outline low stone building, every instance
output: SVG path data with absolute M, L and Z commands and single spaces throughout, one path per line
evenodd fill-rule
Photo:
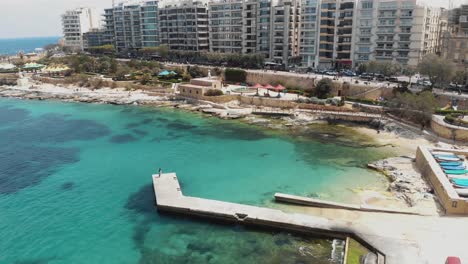
M 195 78 L 190 81 L 190 83 L 184 84 L 179 84 L 178 89 L 180 96 L 201 99 L 205 94 L 208 90 L 217 89 L 221 90 L 222 86 L 221 81 L 215 77 L 205 77 L 201 78 Z

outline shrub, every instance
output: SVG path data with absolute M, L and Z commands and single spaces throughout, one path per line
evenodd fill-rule
M 318 98 L 323 99 L 327 98 L 332 88 L 333 83 L 331 79 L 327 78 L 324 78 L 319 81 L 316 87 L 315 91 Z
M 219 96 L 223 95 L 223 92 L 221 90 L 215 89 L 210 89 L 206 91 L 204 95 L 207 96 Z
M 226 69 L 224 74 L 225 76 L 225 80 L 228 82 L 238 82 L 242 83 L 246 81 L 247 73 L 245 70 L 239 69 L 235 69 L 229 68 L 227 69 Z

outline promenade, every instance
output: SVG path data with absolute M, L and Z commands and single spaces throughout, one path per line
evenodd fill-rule
M 390 213 L 362 212 L 363 211 L 326 208 L 300 207 L 287 206 L 289 212 L 294 207 L 294 212 L 288 213 L 282 210 L 251 206 L 187 196 L 183 195 L 176 173 L 157 175 L 152 175 L 157 207 L 159 210 L 245 224 L 275 228 L 312 234 L 319 234 L 336 237 L 352 236 L 364 241 L 385 256 L 385 263 L 393 264 L 444 263 L 446 257 L 450 255 L 460 256 L 463 260 L 468 260 L 468 254 L 465 243 L 468 237 L 468 219 L 461 217 L 424 216 Z M 297 213 L 298 209 L 302 213 Z

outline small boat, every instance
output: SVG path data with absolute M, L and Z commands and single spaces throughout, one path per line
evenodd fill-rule
M 461 166 L 465 163 L 461 162 L 440 162 L 439 164 L 442 166 Z
M 453 178 L 455 179 L 451 179 L 451 180 L 454 184 L 462 186 L 467 186 L 468 188 L 468 179 L 461 179 Z
M 459 196 L 467 197 L 468 195 L 468 189 L 455 189 L 455 190 Z
M 433 155 L 434 157 L 439 158 L 459 158 L 459 157 L 453 154 L 449 154 L 451 155 Z
M 457 161 L 461 161 L 461 159 L 457 157 L 452 158 L 450 157 L 436 157 L 436 160 L 439 161 L 443 162 L 450 161 L 454 162 Z
M 461 170 L 445 170 L 443 171 L 447 174 L 458 175 L 468 174 L 468 170 L 463 169 Z
M 436 151 L 432 151 L 431 154 L 436 155 L 453 155 L 453 154 L 452 152 Z
M 460 166 L 452 166 L 442 165 L 441 167 L 446 170 L 465 170 L 466 168 L 466 167 L 462 165 Z

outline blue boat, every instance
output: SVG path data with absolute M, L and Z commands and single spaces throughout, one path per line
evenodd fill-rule
M 468 187 L 468 179 L 458 179 L 454 178 L 456 179 L 452 179 L 452 182 L 457 185 L 459 186 Z
M 434 155 L 434 157 L 439 158 L 458 158 L 458 156 L 451 154 L 445 154 L 443 155 Z
M 463 164 L 463 162 L 440 162 L 439 164 L 442 166 L 462 166 Z
M 466 167 L 462 165 L 460 166 L 452 166 L 442 165 L 441 167 L 446 170 L 465 170 L 466 168 Z
M 468 170 L 464 170 L 465 169 L 461 170 L 444 170 L 446 174 L 457 175 L 459 175 L 468 174 Z

